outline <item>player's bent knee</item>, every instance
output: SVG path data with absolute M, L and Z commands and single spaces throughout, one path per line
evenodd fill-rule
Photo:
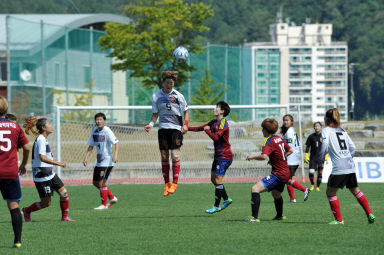
M 174 150 L 171 150 L 171 153 L 172 161 L 178 161 L 180 158 L 180 150 L 178 149 Z
M 65 189 L 60 192 L 59 193 L 60 197 L 64 197 L 68 196 L 67 192 L 68 191 L 64 188 Z

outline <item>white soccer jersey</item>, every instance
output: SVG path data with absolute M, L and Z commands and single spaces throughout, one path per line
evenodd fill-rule
M 327 152 L 332 161 L 332 170 L 331 174 L 336 175 L 355 173 L 355 165 L 353 160 L 353 156 L 355 152 L 355 146 L 353 142 L 350 138 L 346 131 L 341 128 L 333 128 L 327 127 L 322 130 L 322 145 L 319 157 L 322 160 Z
M 52 152 L 47 139 L 42 135 L 40 134 L 37 138 L 35 142 L 34 142 L 32 154 L 32 166 L 33 178 L 35 182 L 38 182 L 47 181 L 53 178 L 55 174 L 53 170 L 53 165 L 41 161 L 40 156 L 40 155 L 44 155 L 49 159 L 53 160 L 53 157 Z
M 173 89 L 169 94 L 163 93 L 165 92 L 161 89 L 153 95 L 152 98 L 152 113 L 158 113 L 159 117 L 159 129 L 176 129 L 181 131 L 183 124 L 182 119 L 182 115 L 187 109 L 188 111 L 188 106 L 183 95 L 179 92 Z
M 96 166 L 99 167 L 105 167 L 114 166 L 113 160 L 112 149 L 112 145 L 117 143 L 118 141 L 114 134 L 110 128 L 104 125 L 104 129 L 100 130 L 96 127 L 92 132 L 92 133 L 87 143 L 91 146 L 96 146 L 97 150 L 97 161 Z
M 301 163 L 301 145 L 296 132 L 294 128 L 292 127 L 290 127 L 287 131 L 284 137 L 285 142 L 293 149 L 293 153 L 287 157 L 287 161 L 288 165 L 300 165 Z

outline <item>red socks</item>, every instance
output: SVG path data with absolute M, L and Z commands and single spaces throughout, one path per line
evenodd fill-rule
M 162 166 L 162 170 L 164 181 L 165 183 L 169 183 L 169 176 L 170 166 L 169 161 L 163 161 L 161 162 Z
M 102 205 L 106 206 L 107 205 L 108 195 L 108 190 L 107 186 L 104 186 L 99 188 L 100 192 L 100 194 Z
M 341 215 L 339 202 L 337 196 L 328 196 L 329 203 L 331 208 L 331 210 L 334 216 L 337 221 L 341 222 L 343 221 Z
M 303 192 L 306 191 L 306 188 L 299 183 L 299 182 L 292 180 L 291 180 L 289 184 L 294 188 L 295 188 Z
M 178 182 L 179 175 L 180 171 L 180 160 L 176 161 L 174 161 L 172 162 L 173 178 L 173 183 L 177 184 Z
M 60 197 L 60 206 L 62 213 L 62 218 L 66 218 L 68 216 L 69 208 L 69 200 L 68 196 L 64 196 L 66 197 Z
M 364 194 L 362 193 L 364 192 L 359 191 L 355 196 L 360 205 L 362 206 L 367 216 L 372 213 L 371 209 L 370 208 L 367 200 Z
M 294 193 L 294 189 L 289 183 L 287 186 L 287 190 L 290 197 L 290 200 L 294 200 L 295 198 Z
M 29 207 L 25 208 L 25 211 L 28 213 L 30 213 L 41 209 L 41 205 L 40 202 L 36 202 L 32 204 Z

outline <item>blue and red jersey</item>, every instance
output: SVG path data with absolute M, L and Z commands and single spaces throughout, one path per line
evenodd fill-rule
M 198 127 L 189 127 L 188 130 L 197 132 L 198 131 L 205 131 L 210 138 L 214 141 L 214 146 L 215 150 L 214 159 L 228 159 L 233 160 L 233 155 L 231 149 L 231 145 L 229 141 L 229 128 L 228 121 L 224 118 L 220 120 L 213 120 L 206 124 L 202 126 Z M 210 129 L 204 130 L 205 125 L 210 127 Z
M 292 148 L 279 136 L 275 135 L 272 135 L 264 139 L 262 150 L 262 154 L 265 154 L 269 156 L 270 163 L 272 166 L 272 172 L 270 172 L 280 178 L 284 181 L 288 181 L 290 177 L 290 171 L 287 163 L 286 152 Z

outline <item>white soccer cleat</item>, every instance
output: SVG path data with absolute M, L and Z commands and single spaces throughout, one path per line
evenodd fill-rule
M 96 210 L 103 210 L 108 209 L 108 207 L 103 205 L 101 205 L 93 209 Z
M 108 201 L 107 204 L 108 209 L 110 207 L 118 202 L 118 200 L 116 196 L 115 195 L 113 199 Z
M 296 203 L 296 199 L 292 199 L 294 200 L 289 200 L 290 203 Z

